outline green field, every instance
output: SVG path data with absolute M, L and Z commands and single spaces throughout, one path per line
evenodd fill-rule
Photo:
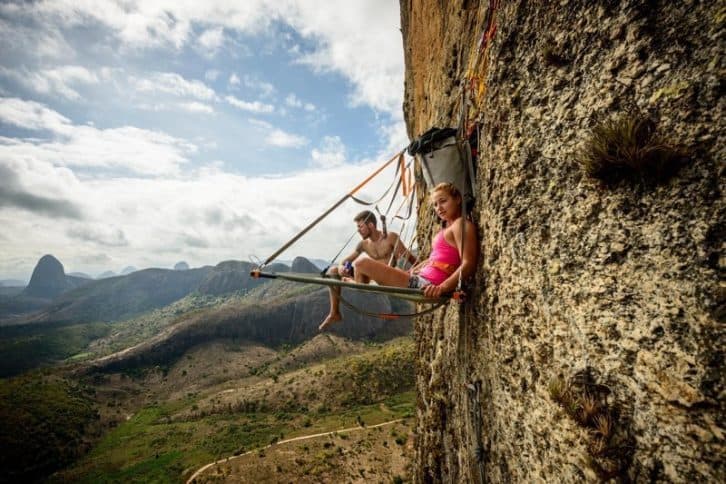
M 413 415 L 416 395 L 410 390 L 375 404 L 351 407 L 337 413 L 297 414 L 287 412 L 247 413 L 212 416 L 190 421 L 173 422 L 170 417 L 184 405 L 190 405 L 191 401 L 182 402 L 169 406 L 146 407 L 106 435 L 92 451 L 71 468 L 56 475 L 51 481 L 62 482 L 70 480 L 89 483 L 120 482 L 181 482 L 199 467 L 212 461 L 262 447 L 282 439 L 358 426 L 360 422 L 370 425 Z
M 0 446 L 3 450 L 0 457 L 3 473 L 9 482 L 34 480 L 70 463 L 83 452 L 86 433 L 98 418 L 94 406 L 92 389 L 48 372 L 34 372 L 17 378 L 0 380 Z
M 250 340 L 228 329 L 246 323 L 247 309 L 266 297 L 278 303 L 317 290 L 306 286 L 278 284 L 220 296 L 191 294 L 169 305 L 114 322 L 42 322 L 0 328 L 0 445 L 4 450 L 0 457 L 6 476 L 13 481 L 84 482 L 182 482 L 202 465 L 290 438 L 410 417 L 414 413 L 414 343 L 405 336 L 383 342 L 360 341 L 330 334 L 315 335 L 295 346 L 285 338 Z M 179 338 L 180 349 L 161 356 L 147 349 L 156 359 L 105 369 L 89 366 L 87 361 L 135 346 L 180 328 L 191 331 L 192 338 Z M 254 336 L 259 326 L 249 329 Z

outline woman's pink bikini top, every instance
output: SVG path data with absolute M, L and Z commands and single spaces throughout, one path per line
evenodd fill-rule
M 445 281 L 461 264 L 461 258 L 458 249 L 447 242 L 444 236 L 443 228 L 435 237 L 432 244 L 432 250 L 427 263 L 418 273 L 421 276 L 432 282 L 432 284 L 438 285 Z

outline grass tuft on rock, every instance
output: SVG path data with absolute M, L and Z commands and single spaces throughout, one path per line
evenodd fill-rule
M 575 373 L 569 380 L 561 376 L 550 381 L 548 388 L 551 399 L 559 405 L 571 419 L 589 432 L 586 444 L 588 451 L 587 461 L 592 469 L 604 480 L 625 476 L 632 459 L 633 449 L 632 439 L 625 421 L 619 409 L 612 400 L 611 390 L 606 386 L 598 382 L 595 371 L 589 367 Z
M 687 159 L 686 151 L 656 133 L 656 123 L 648 117 L 634 113 L 625 113 L 601 122 L 594 127 L 576 155 L 576 161 L 580 164 L 587 175 L 600 180 L 607 184 L 614 184 L 624 180 L 662 182 L 673 176 Z

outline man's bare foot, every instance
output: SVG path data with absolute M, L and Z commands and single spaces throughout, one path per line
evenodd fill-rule
M 321 324 L 320 324 L 318 329 L 321 331 L 325 330 L 327 327 L 334 323 L 338 322 L 342 320 L 342 316 L 338 313 L 336 314 L 329 314 Z

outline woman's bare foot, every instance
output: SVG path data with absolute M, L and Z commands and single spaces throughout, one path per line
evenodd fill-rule
M 342 320 L 342 317 L 339 312 L 335 314 L 329 314 L 325 319 L 319 326 L 319 331 L 322 331 L 332 324 L 338 322 Z

